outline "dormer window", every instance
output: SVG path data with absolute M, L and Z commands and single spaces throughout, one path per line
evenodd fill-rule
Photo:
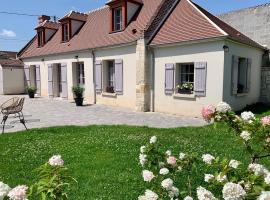
M 54 22 L 50 21 L 50 17 L 45 15 L 43 15 L 38 18 L 39 22 L 38 26 L 34 29 L 37 31 L 37 45 L 38 47 L 42 47 L 51 39 L 58 29 L 59 28 L 59 24 L 56 22 Z
M 110 31 L 111 33 L 125 30 L 129 23 L 133 20 L 134 20 L 134 16 L 135 16 L 139 13 L 140 9 L 142 6 L 143 5 L 142 0 L 111 0 L 105 4 L 110 7 L 110 20 L 111 24 Z
M 123 29 L 122 22 L 123 17 L 122 16 L 122 7 L 118 7 L 120 8 L 115 8 L 114 11 L 114 31 L 119 31 Z
M 42 47 L 44 44 L 44 31 L 42 30 L 37 32 L 38 40 L 38 47 Z
M 62 23 L 62 41 L 65 42 L 69 41 L 69 27 L 68 23 L 64 23 L 63 25 Z

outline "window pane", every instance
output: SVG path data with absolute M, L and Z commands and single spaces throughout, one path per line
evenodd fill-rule
M 114 28 L 117 32 L 117 30 L 121 30 L 122 28 L 122 8 L 118 8 L 114 10 Z

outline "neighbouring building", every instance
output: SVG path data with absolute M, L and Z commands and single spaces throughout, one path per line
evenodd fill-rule
M 25 92 L 24 77 L 24 66 L 22 61 L 16 59 L 16 56 L 17 52 L 4 51 L 0 51 L 0 94 L 21 94 Z
M 72 11 L 57 22 L 51 22 L 49 16 L 41 16 L 36 29 L 37 33 L 34 37 L 18 54 L 19 58 L 24 62 L 25 76 L 28 84 L 38 86 L 38 95 L 53 98 L 73 99 L 71 87 L 78 84 L 85 88 L 85 97 L 87 102 L 95 104 L 102 104 L 132 108 L 138 111 L 151 111 L 172 113 L 182 115 L 199 116 L 202 106 L 209 104 L 216 104 L 221 101 L 225 101 L 231 104 L 234 109 L 241 109 L 245 106 L 259 101 L 260 93 L 262 57 L 267 49 L 222 21 L 196 4 L 189 0 L 111 0 L 104 7 L 87 13 L 81 13 Z

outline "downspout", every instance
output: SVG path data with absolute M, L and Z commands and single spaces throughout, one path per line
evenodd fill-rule
M 93 49 L 91 53 L 92 54 L 92 58 L 93 70 L 93 88 L 94 96 L 93 103 L 96 104 L 96 93 L 95 82 L 96 84 L 95 75 L 95 60 L 96 60 L 95 56 L 95 52 Z
M 155 53 L 153 48 L 149 47 L 150 55 L 150 62 L 151 78 L 151 105 L 150 110 L 151 112 L 155 112 Z

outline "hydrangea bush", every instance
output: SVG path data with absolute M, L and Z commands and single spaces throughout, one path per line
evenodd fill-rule
M 235 114 L 227 103 L 221 102 L 216 106 L 208 105 L 202 109 L 202 116 L 207 122 L 222 123 L 228 124 L 235 132 L 243 144 L 243 151 L 247 151 L 250 160 L 250 164 L 246 165 L 242 162 L 234 159 L 229 160 L 216 155 L 212 155 L 208 153 L 201 155 L 191 154 L 191 155 L 181 152 L 177 156 L 172 154 L 170 150 L 164 152 L 160 150 L 160 145 L 156 136 L 151 137 L 150 141 L 144 146 L 140 148 L 139 162 L 142 167 L 142 177 L 146 184 L 147 188 L 144 193 L 137 198 L 140 200 L 156 200 L 160 199 L 179 200 L 191 200 L 195 199 L 204 200 L 215 200 L 219 199 L 232 200 L 270 200 L 270 173 L 267 168 L 259 163 L 260 159 L 265 158 L 270 156 L 270 115 L 261 119 L 256 118 L 252 112 L 244 112 L 239 116 Z M 195 186 L 192 180 L 196 174 L 192 172 L 197 168 L 195 167 L 204 165 L 205 172 L 201 175 L 203 184 Z M 181 186 L 181 188 L 176 184 L 180 181 L 186 183 L 186 187 Z
M 33 185 L 29 187 L 25 185 L 21 185 L 11 188 L 6 184 L 0 182 L 0 200 L 26 200 L 31 199 L 54 200 L 64 200 L 69 198 L 67 193 L 69 186 L 71 182 L 76 180 L 69 175 L 68 170 L 64 165 L 64 162 L 60 155 L 55 155 L 50 158 L 48 162 L 41 166 L 36 170 L 38 174 L 37 182 L 33 184 Z

